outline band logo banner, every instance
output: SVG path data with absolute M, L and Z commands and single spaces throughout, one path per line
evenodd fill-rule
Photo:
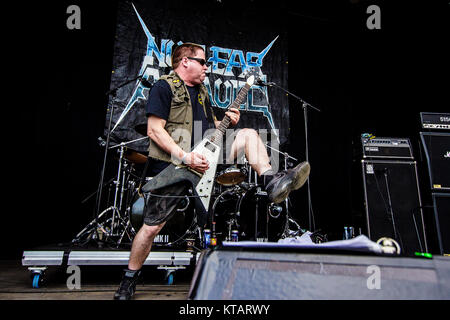
M 262 81 L 273 82 L 282 87 L 287 88 L 288 71 L 287 64 L 287 31 L 254 3 L 243 1 L 238 8 L 230 4 L 208 1 L 209 7 L 205 7 L 205 1 L 189 3 L 170 1 L 161 2 L 151 1 L 135 1 L 131 3 L 119 3 L 111 82 L 112 89 L 133 79 L 135 80 L 118 89 L 115 97 L 111 96 L 106 120 L 105 133 L 107 133 L 111 110 L 113 110 L 111 140 L 116 143 L 132 141 L 144 137 L 135 129 L 146 125 L 145 106 L 150 90 L 138 76 L 151 83 L 156 82 L 161 76 L 170 72 L 172 48 L 184 42 L 194 42 L 203 46 L 206 53 L 206 59 L 210 63 L 204 83 L 207 88 L 214 111 L 218 119 L 222 118 L 225 109 L 230 106 L 246 82 L 245 74 L 250 70 L 257 70 Z M 251 128 L 266 131 L 281 144 L 288 140 L 289 121 L 289 109 L 287 96 L 279 89 L 256 84 L 249 91 L 245 102 L 240 106 L 241 116 L 238 128 Z M 130 148 L 144 153 L 148 147 L 148 140 L 144 139 L 129 144 Z M 254 27 L 256 23 L 245 18 L 248 14 L 248 10 L 252 10 L 254 16 L 258 17 L 258 28 Z

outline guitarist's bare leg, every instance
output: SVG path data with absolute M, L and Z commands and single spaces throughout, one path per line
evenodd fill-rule
M 140 270 L 148 256 L 150 252 L 152 245 L 153 241 L 156 236 L 162 229 L 166 222 L 163 222 L 162 224 L 155 226 L 149 226 L 144 224 L 136 235 L 133 241 L 130 256 L 128 267 L 129 270 Z
M 251 167 L 257 172 L 259 176 L 264 176 L 264 186 L 270 200 L 275 203 L 280 203 L 286 199 L 291 191 L 299 189 L 308 179 L 310 171 L 310 166 L 308 162 L 303 162 L 291 169 L 285 170 L 278 172 L 274 172 L 269 159 L 266 148 L 260 137 L 256 131 L 252 129 L 242 129 L 237 134 L 235 140 L 232 145 L 229 162 L 233 160 L 244 151 L 246 157 L 249 162 Z
M 228 161 L 232 162 L 240 154 L 244 153 L 251 166 L 258 174 L 260 176 L 267 171 L 272 169 L 267 151 L 265 146 L 256 130 L 252 129 L 245 128 L 240 130 L 237 134 L 235 139 L 231 147 L 230 157 L 229 157 Z

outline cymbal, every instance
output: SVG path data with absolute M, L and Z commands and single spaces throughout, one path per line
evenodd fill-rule
M 134 130 L 140 134 L 144 136 L 147 136 L 147 123 L 143 124 L 140 124 L 134 127 Z
M 148 157 L 142 154 L 135 151 L 131 150 L 128 149 L 125 154 L 124 156 L 125 158 L 133 163 L 140 164 L 145 164 L 148 158 Z

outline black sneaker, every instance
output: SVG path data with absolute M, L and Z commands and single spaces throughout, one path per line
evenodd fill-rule
M 282 171 L 274 175 L 272 179 L 265 188 L 267 192 L 270 201 L 275 203 L 279 203 L 283 201 L 287 198 L 289 194 L 292 190 L 296 190 L 303 186 L 309 176 L 310 172 L 310 167 L 309 163 L 305 161 L 301 163 L 294 168 Z
M 141 273 L 141 271 L 136 271 L 124 270 L 125 272 L 119 287 L 117 291 L 115 292 L 114 297 L 115 300 L 128 300 L 132 299 L 135 293 L 136 289 L 136 283 Z

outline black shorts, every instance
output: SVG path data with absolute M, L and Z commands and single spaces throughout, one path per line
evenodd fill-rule
M 155 226 L 167 221 L 177 212 L 176 210 L 182 207 L 184 198 L 183 196 L 187 195 L 190 185 L 186 182 L 176 183 L 176 184 L 153 191 L 146 199 L 146 201 L 143 212 L 143 223 L 149 226 Z M 170 196 L 168 197 L 159 197 L 161 196 Z

